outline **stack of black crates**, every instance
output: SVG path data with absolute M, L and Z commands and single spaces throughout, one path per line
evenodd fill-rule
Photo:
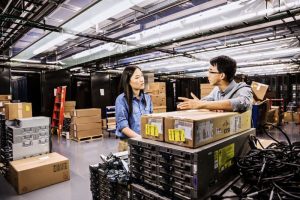
M 249 130 L 195 149 L 191 149 L 161 142 L 145 139 L 129 139 L 129 145 L 130 151 L 129 155 L 130 171 L 133 183 L 132 186 L 132 199 L 144 199 L 165 200 L 169 199 L 178 200 L 194 200 L 205 199 L 222 187 L 231 179 L 238 175 L 238 171 L 234 161 L 234 157 L 245 155 L 249 150 L 248 139 L 251 134 L 255 135 L 255 129 Z
M 5 116 L 4 114 L 0 114 L 0 155 L 1 155 L 0 159 L 1 163 L 0 172 L 3 176 L 6 176 L 7 174 L 9 163 L 11 160 L 12 162 L 12 149 L 9 144 L 6 129 L 6 123 Z

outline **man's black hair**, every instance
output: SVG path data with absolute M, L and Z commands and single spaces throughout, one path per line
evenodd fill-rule
M 212 66 L 216 66 L 218 70 L 220 73 L 224 73 L 226 76 L 226 80 L 229 82 L 231 82 L 233 79 L 235 75 L 237 66 L 236 65 L 236 61 L 228 56 L 222 55 L 211 59 L 210 62 L 210 63 Z

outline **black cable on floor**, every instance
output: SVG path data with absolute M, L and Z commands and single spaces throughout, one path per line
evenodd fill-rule
M 245 184 L 249 184 L 249 188 L 246 190 L 235 188 L 235 191 L 239 191 L 237 195 L 241 199 L 245 199 L 249 198 L 256 199 L 271 199 L 275 200 L 286 199 L 300 199 L 300 142 L 291 143 L 291 141 L 287 134 L 279 127 L 269 124 L 264 124 L 264 131 L 268 137 L 269 137 L 275 142 L 264 148 L 256 136 L 251 136 L 249 139 L 249 143 L 252 148 L 250 152 L 245 156 L 238 159 L 237 163 L 240 173 L 240 175 Z M 272 136 L 268 129 L 270 125 L 280 131 L 280 132 L 285 138 L 287 142 L 279 141 Z M 260 145 L 263 149 L 258 149 L 253 143 Z

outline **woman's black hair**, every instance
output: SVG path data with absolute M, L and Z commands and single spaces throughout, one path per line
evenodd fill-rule
M 121 94 L 123 91 L 129 108 L 128 114 L 129 112 L 129 116 L 132 114 L 133 110 L 132 102 L 133 98 L 133 92 L 132 88 L 130 84 L 130 80 L 132 76 L 136 69 L 142 70 L 139 67 L 135 66 L 127 66 L 124 70 L 121 77 L 119 90 Z M 142 99 L 142 103 L 146 106 L 146 101 L 144 96 L 144 92 L 142 89 L 140 92 L 140 95 Z

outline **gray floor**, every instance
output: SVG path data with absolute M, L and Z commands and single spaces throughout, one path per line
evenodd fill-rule
M 72 141 L 62 139 L 59 143 L 57 138 L 53 138 L 53 151 L 57 152 L 69 158 L 70 160 L 71 180 L 34 191 L 21 195 L 17 195 L 14 189 L 8 184 L 4 178 L 0 176 L 0 200 L 71 200 L 88 200 L 92 199 L 89 187 L 90 182 L 89 177 L 89 165 L 99 162 L 99 154 L 107 155 L 111 152 L 117 152 L 117 148 L 118 140 L 113 136 L 109 138 L 106 134 L 103 140 L 79 143 Z M 293 124 L 284 125 L 284 129 L 288 134 L 292 141 L 300 141 L 300 126 Z M 280 140 L 284 140 L 284 137 L 277 131 L 272 130 L 272 135 Z M 260 138 L 269 138 L 263 135 L 259 135 Z
M 106 133 L 103 139 L 95 141 L 76 143 L 78 142 L 63 139 L 59 142 L 57 138 L 53 138 L 53 152 L 57 152 L 66 157 L 70 159 L 70 172 L 71 180 L 65 182 L 57 184 L 21 195 L 17 195 L 15 191 L 6 181 L 1 175 L 0 177 L 0 200 L 69 200 L 87 200 L 92 199 L 91 193 L 89 187 L 90 187 L 89 172 L 89 165 L 92 164 L 98 163 L 100 159 L 99 156 L 100 154 L 107 155 L 112 152 L 117 152 L 118 140 L 113 136 L 109 138 Z

